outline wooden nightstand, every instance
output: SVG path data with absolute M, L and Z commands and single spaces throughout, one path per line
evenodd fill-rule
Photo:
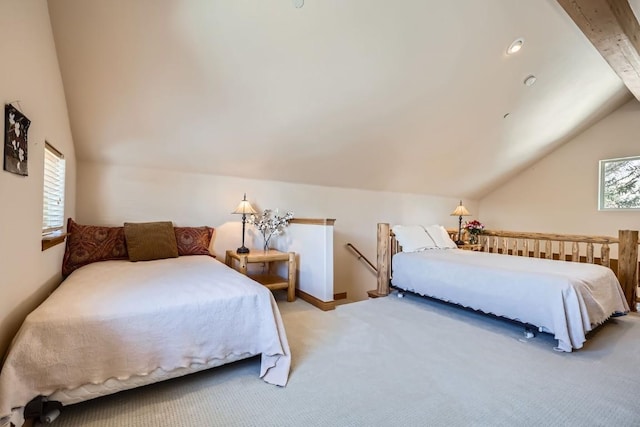
M 459 249 L 475 251 L 481 251 L 482 249 L 482 245 L 480 244 L 474 244 L 464 243 L 466 244 L 457 245 Z
M 287 300 L 290 302 L 295 300 L 295 285 L 296 263 L 296 256 L 295 252 L 282 252 L 271 249 L 267 251 L 259 250 L 252 250 L 247 254 L 239 254 L 233 250 L 226 250 L 225 263 L 232 268 L 236 268 L 240 273 L 244 274 L 263 285 L 271 290 L 287 289 Z M 282 277 L 272 272 L 273 262 L 287 262 L 288 267 L 287 278 Z M 267 263 L 266 273 L 252 273 L 248 272 L 248 263 Z M 237 268 L 234 265 L 234 260 L 237 261 Z

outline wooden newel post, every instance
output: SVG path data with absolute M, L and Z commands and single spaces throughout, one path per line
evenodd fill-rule
M 389 294 L 390 260 L 390 227 L 388 223 L 378 223 L 377 228 L 377 245 L 378 249 L 377 254 L 377 268 L 378 272 L 377 279 L 377 292 L 378 296 L 385 296 Z
M 619 230 L 618 278 L 631 311 L 636 311 L 636 289 L 638 285 L 638 230 Z

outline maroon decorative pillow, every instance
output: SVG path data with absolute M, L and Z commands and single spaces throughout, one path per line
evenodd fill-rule
M 210 255 L 209 247 L 215 228 L 203 226 L 204 227 L 174 227 L 174 230 L 178 248 L 178 252 L 180 256 L 191 255 Z
M 69 217 L 67 225 L 67 232 L 66 247 L 63 260 L 62 271 L 63 278 L 67 276 L 73 271 L 80 267 L 94 262 L 106 260 L 115 260 L 128 259 L 128 256 L 123 227 L 113 227 L 82 225 L 76 223 Z

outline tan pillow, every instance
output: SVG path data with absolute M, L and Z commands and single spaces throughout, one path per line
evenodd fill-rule
M 130 261 L 143 261 L 178 257 L 178 250 L 172 222 L 168 221 L 166 222 L 132 223 L 124 223 L 124 231 L 127 249 Z

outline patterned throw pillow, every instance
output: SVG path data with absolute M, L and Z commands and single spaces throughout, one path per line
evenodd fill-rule
M 211 255 L 209 251 L 209 246 L 214 232 L 214 228 L 204 226 L 200 227 L 174 227 L 178 250 L 180 256 L 191 255 Z
M 65 277 L 78 268 L 91 263 L 99 261 L 128 259 L 128 255 L 125 240 L 124 227 L 112 227 L 85 225 L 78 224 L 69 217 L 67 225 L 67 234 L 66 245 L 62 268 L 62 275 Z

